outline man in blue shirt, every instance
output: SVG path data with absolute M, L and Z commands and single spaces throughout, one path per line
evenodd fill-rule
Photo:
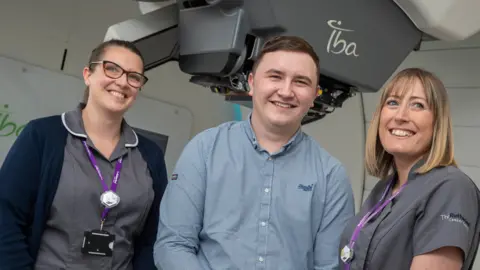
M 253 111 L 247 120 L 239 122 L 229 122 L 202 132 L 193 138 L 186 146 L 172 175 L 161 203 L 158 235 L 154 250 L 154 257 L 157 268 L 165 270 L 194 270 L 257 269 L 280 270 L 318 269 L 327 270 L 338 268 L 338 247 L 341 233 L 348 219 L 354 216 L 353 195 L 347 174 L 342 164 L 323 149 L 310 137 L 301 131 L 301 120 L 313 104 L 317 91 L 319 68 L 319 59 L 311 46 L 299 37 L 282 36 L 267 41 L 249 76 L 250 94 L 253 100 Z

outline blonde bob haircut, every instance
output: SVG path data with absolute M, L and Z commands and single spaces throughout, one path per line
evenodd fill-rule
M 384 180 L 394 170 L 395 166 L 393 156 L 384 149 L 379 137 L 379 127 L 381 112 L 388 98 L 392 95 L 402 97 L 419 81 L 423 87 L 429 107 L 432 110 L 434 119 L 433 136 L 430 146 L 430 150 L 424 155 L 425 163 L 417 169 L 417 173 L 425 173 L 437 167 L 453 165 L 457 166 L 454 156 L 454 150 L 450 109 L 447 92 L 445 87 L 441 81 L 432 73 L 419 68 L 407 68 L 396 74 L 385 86 L 382 91 L 381 96 L 366 136 L 365 161 L 366 170 L 370 175 Z

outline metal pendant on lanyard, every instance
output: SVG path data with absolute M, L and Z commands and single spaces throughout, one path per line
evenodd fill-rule
M 345 270 L 350 270 L 350 264 L 354 257 L 354 249 L 355 243 L 358 237 L 360 232 L 363 228 L 371 219 L 379 214 L 403 189 L 406 185 L 402 185 L 398 191 L 386 200 L 384 200 L 390 190 L 391 190 L 393 182 L 393 178 L 389 183 L 384 192 L 381 198 L 374 207 L 367 212 L 356 226 L 349 243 L 342 248 L 340 256 L 345 265 L 346 263 Z
M 102 175 L 99 167 L 86 141 L 83 141 L 83 143 L 92 165 L 95 169 L 100 179 L 104 191 L 100 197 L 100 201 L 104 208 L 101 218 L 100 226 L 100 230 L 95 230 L 85 231 L 82 243 L 81 250 L 82 253 L 88 255 L 112 257 L 115 243 L 115 234 L 103 230 L 104 224 L 110 209 L 117 206 L 120 202 L 120 198 L 116 192 L 122 164 L 123 158 L 119 158 L 116 164 L 111 186 L 109 189 Z
M 116 207 L 120 202 L 120 198 L 116 191 L 122 165 L 123 157 L 119 158 L 116 164 L 111 186 L 109 189 L 102 175 L 99 167 L 95 159 L 93 154 L 87 145 L 86 141 L 83 141 L 86 150 L 92 165 L 95 169 L 100 179 L 100 181 L 103 187 L 104 192 L 100 195 L 100 202 L 105 208 L 102 214 L 100 227 L 103 228 L 103 225 L 106 218 L 110 209 Z

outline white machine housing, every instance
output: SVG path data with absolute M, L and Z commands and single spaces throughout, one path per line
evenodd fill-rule
M 457 41 L 466 39 L 480 31 L 480 0 L 393 0 L 405 13 L 409 17 L 419 30 L 427 34 L 440 40 L 449 41 Z

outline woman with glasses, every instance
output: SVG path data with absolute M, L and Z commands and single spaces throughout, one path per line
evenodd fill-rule
M 83 71 L 83 77 L 87 87 L 84 101 L 74 110 L 58 115 L 32 120 L 24 129 L 11 148 L 0 170 L 0 268 L 7 270 L 27 269 L 48 270 L 54 269 L 91 270 L 111 269 L 120 270 L 155 270 L 152 248 L 155 240 L 159 214 L 159 204 L 167 183 L 167 177 L 162 150 L 153 142 L 137 134 L 124 120 L 124 114 L 133 104 L 141 88 L 148 81 L 144 74 L 144 64 L 141 54 L 134 45 L 125 41 L 111 40 L 103 43 L 93 50 L 88 64 Z

